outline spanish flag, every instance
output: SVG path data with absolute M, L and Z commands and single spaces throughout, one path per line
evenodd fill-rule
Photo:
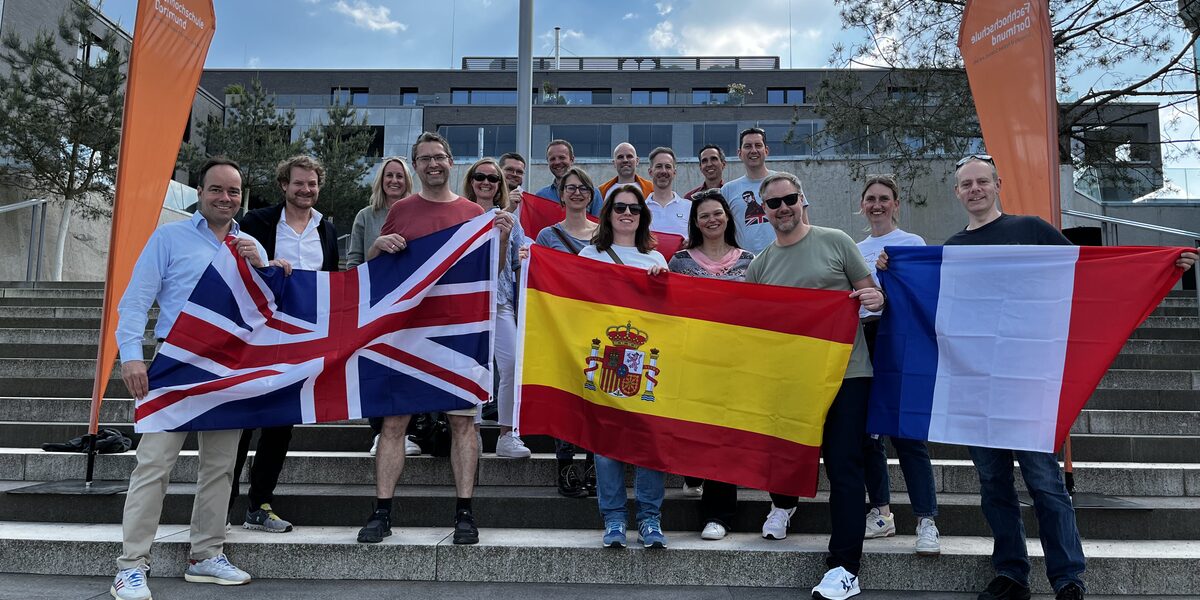
M 517 395 L 517 428 L 521 434 L 548 434 L 620 461 L 677 474 L 707 478 L 790 495 L 815 496 L 824 418 L 842 383 L 857 328 L 858 308 L 847 292 L 767 286 L 667 274 L 650 277 L 644 269 L 602 263 L 534 245 L 523 278 L 523 297 L 518 321 L 522 330 L 517 369 L 521 377 Z

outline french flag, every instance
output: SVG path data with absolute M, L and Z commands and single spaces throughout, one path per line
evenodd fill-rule
M 890 265 L 879 276 L 888 297 L 875 342 L 873 387 L 868 416 L 869 433 L 970 446 L 1053 452 L 1061 446 L 1077 416 L 1133 330 L 1149 315 L 1183 274 L 1175 264 L 1182 249 L 1153 247 L 999 246 L 960 246 L 886 247 Z

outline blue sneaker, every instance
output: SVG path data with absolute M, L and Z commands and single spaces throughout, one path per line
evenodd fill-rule
M 603 546 L 610 548 L 625 548 L 627 544 L 626 531 L 626 526 L 624 522 L 613 521 L 606 524 L 606 528 L 603 537 Z
M 639 539 L 646 549 L 662 549 L 667 547 L 667 540 L 661 528 L 659 517 L 648 517 L 639 524 Z

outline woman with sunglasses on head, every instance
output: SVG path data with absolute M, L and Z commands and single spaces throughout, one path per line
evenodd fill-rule
M 635 185 L 622 185 L 609 195 L 602 206 L 599 217 L 600 223 L 591 244 L 580 251 L 579 256 L 610 263 L 645 268 L 650 275 L 657 275 L 666 270 L 667 263 L 664 257 L 654 249 L 655 240 L 650 230 L 651 216 L 641 189 Z M 626 508 L 625 463 L 596 454 L 595 462 L 599 508 L 605 523 L 603 542 L 605 547 L 621 548 L 626 546 Z M 640 542 L 647 548 L 666 548 L 667 540 L 661 529 L 661 507 L 664 495 L 664 473 L 635 466 L 635 494 Z
M 384 158 L 374 178 L 371 188 L 371 196 L 369 204 L 357 213 L 352 226 L 351 235 L 347 250 L 347 268 L 353 268 L 365 262 L 366 253 L 379 235 L 390 208 L 399 200 L 416 192 L 414 179 L 405 159 L 398 156 Z M 369 454 L 375 456 L 383 421 L 383 418 L 370 418 L 369 423 L 375 435 Z M 405 454 L 409 456 L 420 455 L 422 451 L 421 447 L 406 435 L 405 440 Z
M 873 277 L 877 277 L 875 262 L 885 246 L 926 246 L 921 237 L 898 228 L 900 206 L 898 186 L 891 176 L 871 176 L 865 184 L 860 199 L 860 213 L 868 220 L 870 235 L 857 244 Z M 934 522 L 937 512 L 936 492 L 927 444 L 923 441 L 891 437 L 891 442 L 897 453 L 907 487 L 913 514 L 917 521 L 916 534 L 916 553 L 923 555 L 940 555 L 940 534 Z M 890 485 L 884 440 L 878 436 L 866 436 L 864 450 L 865 481 L 871 507 L 866 516 L 864 538 L 869 539 L 894 536 L 896 532 L 895 521 L 890 509 Z M 860 308 L 860 317 L 868 350 L 872 357 L 880 312 Z
M 514 306 L 514 292 L 516 285 L 516 273 L 520 266 L 522 246 L 526 243 L 519 222 L 514 222 L 513 229 L 509 237 L 508 247 L 501 250 L 503 256 L 498 279 L 495 354 L 499 377 L 499 388 L 496 395 L 497 407 L 497 418 L 501 431 L 496 444 L 496 456 L 510 458 L 527 458 L 531 456 L 531 452 L 513 431 L 516 339 L 516 328 Z M 464 196 L 487 211 L 494 209 L 506 210 L 508 206 L 508 189 L 498 162 L 491 158 L 484 158 L 474 163 L 467 171 L 463 185 Z M 482 415 L 477 412 L 476 419 L 477 427 Z
M 669 263 L 670 272 L 693 276 L 738 281 L 744 281 L 746 270 L 754 257 L 752 253 L 741 249 L 738 244 L 736 226 L 730 219 L 730 206 L 719 190 L 714 188 L 693 193 L 688 224 L 688 239 L 686 248 L 675 253 Z M 701 538 L 707 540 L 723 540 L 736 512 L 737 486 L 728 483 L 685 476 L 683 491 L 685 495 L 701 496 L 699 511 L 702 530 Z
M 588 218 L 590 205 L 593 200 L 595 187 L 589 175 L 580 167 L 571 166 L 559 180 L 557 190 L 560 204 L 565 210 L 565 220 L 543 229 L 537 236 L 535 244 L 578 255 L 589 244 L 599 225 Z M 596 494 L 594 454 L 564 441 L 555 439 L 555 447 L 557 462 L 557 485 L 559 495 L 574 498 L 584 498 Z M 574 457 L 577 452 L 585 452 L 585 462 L 581 467 L 574 464 Z

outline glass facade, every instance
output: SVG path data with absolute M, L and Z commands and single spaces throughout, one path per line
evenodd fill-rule
M 669 94 L 669 90 L 664 88 L 662 89 L 635 89 L 631 90 L 631 104 L 636 105 L 664 105 L 668 104 Z
M 729 103 L 729 94 L 727 89 L 723 88 L 716 88 L 714 89 L 693 89 L 692 94 L 692 104 L 698 105 L 719 104 L 725 104 Z
M 797 105 L 805 103 L 805 88 L 768 88 L 767 97 L 767 104 L 780 105 Z
M 451 104 L 474 105 L 517 105 L 517 93 L 515 89 L 453 89 L 451 95 Z
M 497 157 L 504 153 L 515 150 L 515 125 L 452 125 L 438 127 L 438 132 L 450 142 L 451 150 L 457 161 L 461 162 L 472 161 L 486 156 Z
M 591 158 L 602 158 L 611 156 L 612 148 L 612 124 L 572 124 L 570 125 L 549 125 L 551 139 L 565 139 L 571 142 L 576 157 Z
M 673 126 L 669 124 L 630 124 L 628 128 L 628 140 L 638 151 L 642 155 L 648 155 L 651 150 L 660 146 L 673 147 Z
M 698 156 L 699 152 L 706 144 L 716 144 L 724 150 L 727 156 L 736 156 L 738 134 L 739 128 L 736 123 L 706 123 L 693 125 L 692 156 Z

